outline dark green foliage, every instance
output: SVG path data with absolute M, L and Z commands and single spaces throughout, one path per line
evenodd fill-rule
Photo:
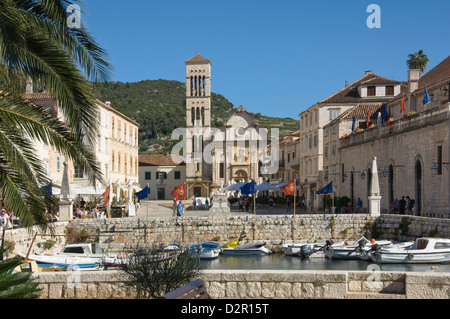
M 12 258 L 0 262 L 0 299 L 34 299 L 39 297 L 40 290 L 38 287 L 38 283 L 34 282 L 31 278 L 32 272 L 14 272 L 14 268 L 21 264 L 22 260 L 19 258 Z
M 127 285 L 137 288 L 138 298 L 148 298 L 157 299 L 165 294 L 181 287 L 198 278 L 203 268 L 200 263 L 198 258 L 189 257 L 187 251 L 175 256 L 167 261 L 158 261 L 157 248 L 152 248 L 146 255 L 139 255 L 139 258 L 132 258 L 130 263 L 123 270 L 129 277 Z
M 140 124 L 139 137 L 140 152 L 147 152 L 149 146 L 153 144 L 159 144 L 165 147 L 158 152 L 163 153 L 168 151 L 179 141 L 170 141 L 172 131 L 177 128 L 185 128 L 186 107 L 185 84 L 177 81 L 160 80 L 148 80 L 132 83 L 114 82 L 106 83 L 99 83 L 95 85 L 97 98 L 102 101 L 110 101 L 113 108 Z M 221 128 L 237 109 L 221 94 L 212 93 L 211 101 L 212 105 L 212 115 L 211 126 L 217 128 Z M 250 113 L 261 126 L 268 129 L 275 127 L 280 128 L 280 136 L 290 133 L 299 129 L 298 122 L 293 119 L 286 119 L 267 117 L 260 114 Z

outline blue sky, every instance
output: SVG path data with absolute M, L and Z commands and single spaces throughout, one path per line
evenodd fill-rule
M 114 67 L 114 81 L 130 82 L 159 79 L 185 81 L 185 68 L 184 61 L 198 53 L 212 61 L 212 91 L 223 95 L 237 107 L 242 104 L 248 111 L 270 116 L 298 118 L 299 113 L 342 88 L 347 80 L 351 82 L 362 76 L 367 69 L 382 76 L 397 80 L 406 80 L 406 62 L 408 54 L 423 49 L 430 59 L 428 70 L 435 66 L 450 54 L 450 44 L 448 40 L 450 1 L 446 0 L 419 1 L 415 0 L 330 0 L 314 1 L 292 0 L 195 0 L 85 0 L 81 7 L 89 13 L 83 19 L 92 34 L 109 53 Z M 378 4 L 381 10 L 381 29 L 369 29 L 366 22 L 371 13 L 365 12 L 370 4 Z

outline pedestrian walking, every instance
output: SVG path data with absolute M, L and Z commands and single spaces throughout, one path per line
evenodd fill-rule
M 181 199 L 177 205 L 176 216 L 176 222 L 177 226 L 179 224 L 178 220 L 179 216 L 183 222 L 184 218 L 184 211 L 183 202 Z
M 269 212 L 271 212 L 274 204 L 272 197 L 271 199 L 270 197 L 269 202 Z
M 286 202 L 286 212 L 290 212 L 290 207 L 291 203 L 289 197 L 287 197 Z

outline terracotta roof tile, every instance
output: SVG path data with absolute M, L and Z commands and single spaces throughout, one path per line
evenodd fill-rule
M 203 57 L 198 54 L 193 57 L 185 61 L 186 64 L 193 63 L 207 63 L 212 64 L 211 61 Z
M 428 72 L 426 73 L 420 78 L 418 86 L 418 90 L 422 90 L 424 87 L 433 85 L 448 79 L 450 79 L 450 56 L 449 56 L 435 67 Z
M 142 166 L 172 166 L 183 165 L 185 164 L 180 155 L 174 155 L 166 154 L 168 155 L 158 154 L 142 154 L 140 155 L 139 156 L 139 165 Z
M 379 102 L 377 103 L 362 103 L 358 104 L 354 107 L 344 112 L 335 119 L 336 121 L 340 120 L 353 119 L 354 115 L 356 120 L 361 119 L 366 119 L 367 117 L 367 112 L 369 111 L 370 116 L 381 108 L 383 103 Z
M 357 89 L 360 85 L 375 84 L 391 84 L 395 83 L 398 84 L 401 82 L 391 80 L 380 76 L 375 74 L 371 72 L 368 72 L 362 77 L 357 80 L 334 94 L 318 103 L 361 103 L 367 100 L 369 98 L 362 98 L 359 93 Z M 376 97 L 372 98 L 378 100 L 384 98 Z

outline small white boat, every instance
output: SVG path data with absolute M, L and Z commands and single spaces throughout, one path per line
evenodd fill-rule
M 256 243 L 242 244 L 238 245 L 235 247 L 229 247 L 229 245 L 223 246 L 222 249 L 221 253 L 225 255 L 243 256 L 252 255 L 268 255 L 272 253 L 273 252 L 265 247 L 266 242 L 261 242 L 263 243 Z
M 103 258 L 102 263 L 106 270 L 111 270 L 124 268 L 131 263 L 135 262 L 144 263 L 153 263 L 164 262 L 169 260 L 173 258 L 177 254 L 171 253 L 166 254 L 159 252 L 155 254 L 151 254 L 148 250 L 144 249 L 140 249 L 136 254 L 129 256 L 122 256 L 120 255 L 116 257 L 107 257 Z
M 32 261 L 35 261 L 39 267 L 44 268 L 48 267 L 69 270 L 99 270 L 103 269 L 102 264 L 102 260 L 106 257 L 110 257 L 111 255 L 104 253 L 98 244 L 99 243 L 89 243 L 85 244 L 74 244 L 66 245 L 61 252 L 46 252 L 39 254 L 28 255 L 24 254 L 18 254 L 21 258 Z
M 39 255 L 30 255 L 27 260 L 34 261 L 36 262 L 38 267 L 43 268 L 51 268 L 62 269 L 70 271 L 83 270 L 103 270 L 102 263 L 98 259 L 86 257 L 71 257 L 60 255 L 51 256 L 43 255 Z M 21 256 L 23 259 L 23 255 L 18 255 Z
M 221 251 L 221 249 L 220 245 L 214 242 L 202 242 L 191 245 L 189 249 L 189 255 L 197 257 L 201 259 L 213 259 L 218 258 L 219 255 Z
M 450 239 L 446 238 L 417 238 L 411 245 L 408 243 L 383 247 L 374 247 L 372 254 L 372 261 L 379 263 L 445 263 L 450 262 Z
M 175 243 L 173 243 L 168 245 L 162 244 L 159 246 L 161 247 L 157 249 L 157 253 L 162 254 L 177 254 L 181 252 L 182 251 L 181 247 L 177 244 Z

